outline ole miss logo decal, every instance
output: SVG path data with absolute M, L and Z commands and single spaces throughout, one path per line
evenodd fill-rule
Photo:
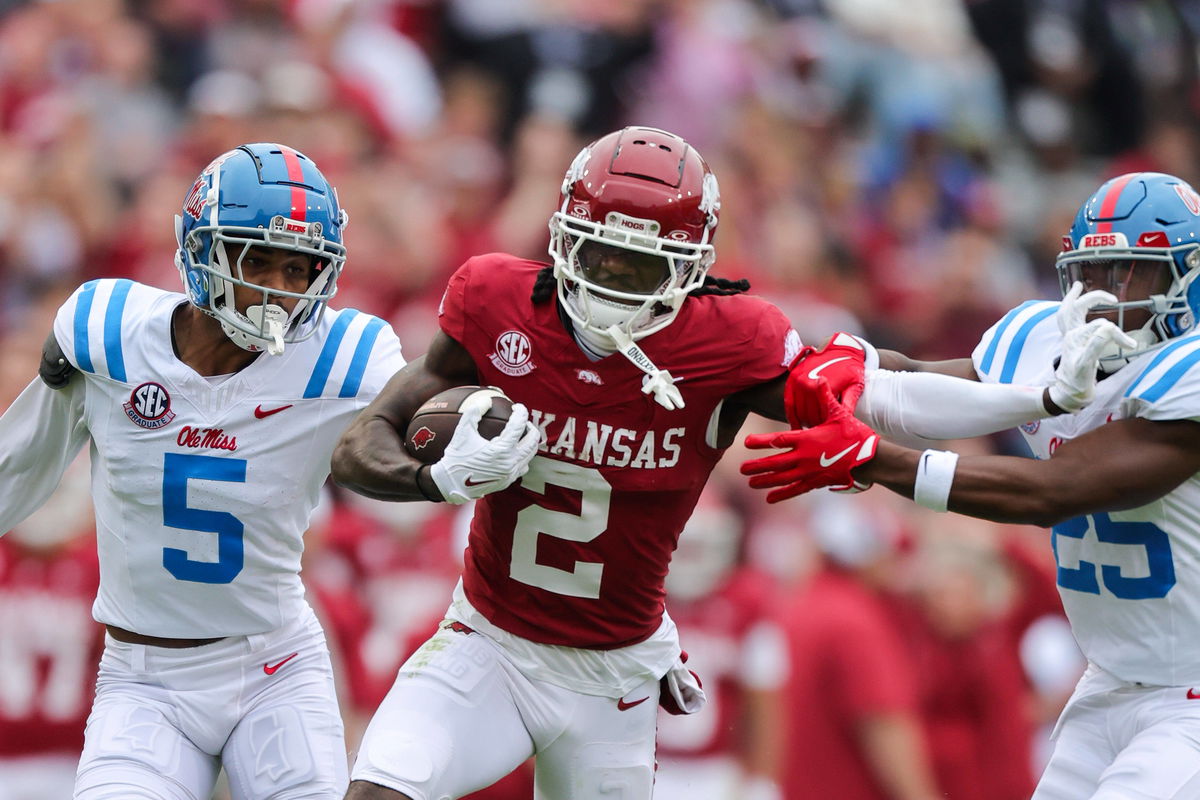
M 123 406 L 126 414 L 135 424 L 148 429 L 158 429 L 172 421 L 176 415 L 170 408 L 170 397 L 163 385 L 153 382 L 146 382 L 135 388 L 131 393 L 130 398 Z
M 529 339 L 524 333 L 514 330 L 510 330 L 500 334 L 496 341 L 495 352 L 488 356 L 492 363 L 498 370 L 510 376 L 519 376 L 526 375 L 535 368 L 531 361 L 531 344 Z

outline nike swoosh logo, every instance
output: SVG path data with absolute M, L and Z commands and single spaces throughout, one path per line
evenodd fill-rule
M 473 477 L 469 477 L 464 481 L 464 485 L 470 487 L 478 486 L 495 482 L 498 479 L 490 479 L 479 481 L 474 480 Z
M 820 372 L 826 368 L 834 364 L 845 360 L 849 360 L 852 356 L 843 356 L 826 362 L 812 369 L 808 374 L 808 378 L 811 380 L 815 380 Z
M 618 699 L 617 706 L 619 711 L 625 711 L 630 709 L 643 703 L 649 699 L 648 696 L 632 702 L 625 702 L 624 699 Z
M 264 663 L 263 668 L 264 673 L 269 676 L 275 674 L 279 669 L 298 655 L 297 651 L 273 665 Z
M 272 415 L 293 407 L 293 403 L 279 407 L 265 410 L 259 404 L 254 411 L 254 416 L 258 419 L 263 419 Z
M 1200 699 L 1200 693 L 1196 693 L 1195 689 L 1189 688 L 1187 695 L 1187 699 L 1191 700 L 1194 699 Z
M 822 467 L 828 467 L 840 460 L 856 447 L 859 445 L 853 444 L 831 457 L 827 457 L 824 452 L 819 457 L 819 462 Z

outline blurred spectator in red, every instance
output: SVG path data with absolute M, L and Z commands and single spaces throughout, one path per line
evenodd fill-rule
M 763 781 L 774 785 L 772 754 L 779 745 L 777 710 L 771 704 L 784 674 L 783 634 L 772 618 L 780 594 L 772 577 L 745 565 L 742 557 L 743 519 L 712 483 L 701 496 L 697 509 L 683 530 L 666 583 L 668 611 L 679 628 L 681 644 L 689 655 L 688 665 L 701 676 L 708 699 L 703 713 L 676 717 L 659 710 L 655 800 L 723 800 L 748 797 Z
M 894 623 L 886 588 L 892 578 L 901 531 L 885 505 L 874 505 L 867 493 L 858 498 L 814 496 L 811 517 L 805 522 L 821 552 L 815 572 L 793 589 L 782 605 L 780 620 L 787 633 L 788 678 L 777 701 L 787 709 L 783 738 L 782 793 L 783 800 L 804 800 L 817 797 L 844 800 L 932 800 L 938 797 L 918 711 L 917 678 L 910 653 Z
M 43 800 L 70 797 L 94 690 L 96 666 L 102 647 L 103 627 L 93 621 L 90 610 L 98 585 L 98 565 L 92 525 L 87 458 L 82 456 L 69 470 L 55 495 L 36 513 L 0 540 L 0 657 L 5 667 L 0 673 L 0 800 Z
M 1016 611 L 1008 596 L 1010 589 L 1002 560 L 968 535 L 972 523 L 953 516 L 942 523 L 948 528 L 939 534 L 927 533 L 916 556 L 913 586 L 915 606 L 901 627 L 917 669 L 921 715 L 940 792 L 956 800 L 1026 800 L 1035 788 L 1032 767 L 1032 698 L 1017 655 L 1017 643 L 1007 615 Z

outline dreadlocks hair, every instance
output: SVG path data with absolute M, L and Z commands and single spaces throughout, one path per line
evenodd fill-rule
M 747 292 L 750 288 L 750 282 L 745 279 L 734 280 L 710 276 L 706 276 L 703 284 L 690 292 L 688 296 L 701 296 L 705 295 L 726 296 Z M 553 266 L 545 266 L 538 272 L 532 292 L 531 299 L 536 306 L 548 301 L 555 295 L 556 283 Z

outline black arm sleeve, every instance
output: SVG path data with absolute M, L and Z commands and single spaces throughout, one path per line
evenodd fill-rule
M 57 341 L 52 330 L 43 345 L 41 362 L 39 368 L 39 376 L 52 389 L 61 389 L 67 386 L 73 373 L 77 370 L 67 359 Z

